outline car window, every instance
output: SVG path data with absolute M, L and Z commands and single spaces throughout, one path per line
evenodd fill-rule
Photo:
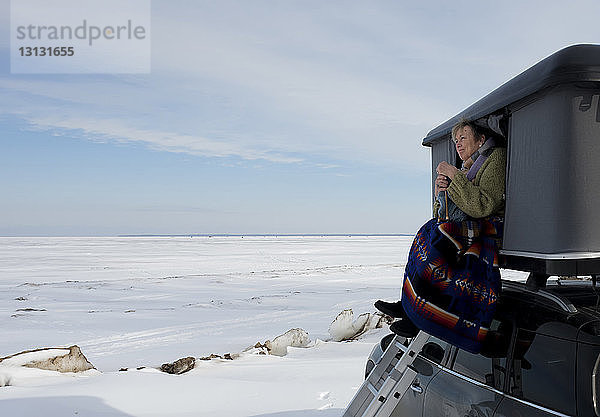
M 513 360 L 511 368 L 509 381 L 511 393 L 516 397 L 568 414 L 575 414 L 575 368 L 576 342 L 534 333 L 530 331 L 519 329 L 517 335 Z
M 421 350 L 420 355 L 434 362 L 439 364 L 443 364 L 447 355 L 450 349 L 450 344 L 435 337 L 431 336 Z
M 460 349 L 457 354 L 453 369 L 457 372 L 474 380 L 490 386 L 494 386 L 493 381 L 493 363 L 492 359 L 478 354 L 473 354 Z
M 502 320 L 494 319 L 484 342 L 482 350 L 480 354 L 473 354 L 463 350 L 458 350 L 453 369 L 457 372 L 470 378 L 477 381 L 500 390 L 504 389 L 504 381 L 506 376 L 507 360 L 513 326 L 511 320 Z

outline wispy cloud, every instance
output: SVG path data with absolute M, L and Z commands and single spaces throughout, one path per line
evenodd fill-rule
M 27 119 L 47 128 L 80 129 L 88 134 L 143 142 L 156 149 L 211 156 L 236 155 L 242 158 L 286 162 L 311 159 L 348 160 L 419 167 L 425 158 L 406 157 L 408 153 L 419 153 L 420 138 L 431 126 L 431 116 L 449 111 L 438 97 L 422 95 L 415 88 L 407 88 L 409 71 L 402 70 L 403 56 L 394 57 L 377 43 L 391 46 L 386 33 L 381 33 L 354 8 L 348 13 L 339 12 L 333 19 L 331 7 L 324 10 L 332 20 L 313 18 L 321 11 L 292 5 L 271 9 L 258 3 L 254 6 L 238 4 L 240 11 L 224 13 L 227 5 L 185 5 L 185 18 L 176 4 L 155 2 L 153 29 L 153 74 L 149 77 L 12 77 L 0 81 L 0 88 L 29 96 L 20 102 L 13 99 L 10 111 L 28 113 Z M 50 114 L 43 110 L 31 113 L 32 104 L 38 107 L 57 106 L 71 118 L 44 117 L 40 120 L 39 114 Z M 377 12 L 369 21 L 381 19 L 383 14 Z M 144 133 L 148 140 L 136 138 L 138 133 Z M 401 47 L 409 47 L 408 39 Z
M 168 2 L 153 1 L 153 74 L 147 76 L 0 77 L 0 90 L 15 93 L 4 111 L 20 115 L 40 128 L 83 132 L 84 136 L 143 143 L 153 149 L 213 157 L 234 156 L 247 160 L 261 159 L 283 163 L 316 160 L 359 161 L 428 172 L 426 152 L 421 149 L 420 140 L 429 129 L 448 118 L 540 58 L 583 34 L 589 40 L 595 28 L 577 23 L 577 32 L 568 21 L 548 34 L 546 21 L 556 20 L 562 13 L 557 3 L 527 2 L 519 7 L 527 12 L 515 17 L 513 7 L 496 6 L 492 9 L 475 2 L 463 1 L 451 7 L 443 2 L 413 5 L 389 1 L 375 3 L 352 1 L 343 4 L 312 1 L 272 3 L 268 1 Z M 524 26 L 538 41 L 519 40 Z M 526 17 L 535 11 L 542 13 L 544 22 L 537 23 Z M 594 3 L 582 2 L 593 11 L 599 8 Z
M 34 129 L 51 130 L 62 129 L 79 133 L 88 138 L 94 140 L 106 139 L 127 142 L 137 142 L 145 144 L 152 150 L 182 153 L 206 157 L 237 157 L 248 160 L 262 159 L 273 162 L 284 163 L 299 163 L 303 159 L 288 157 L 266 150 L 262 151 L 245 147 L 229 142 L 221 142 L 197 136 L 180 134 L 173 132 L 137 129 L 124 125 L 122 120 L 69 118 L 43 117 L 27 116 L 26 119 Z

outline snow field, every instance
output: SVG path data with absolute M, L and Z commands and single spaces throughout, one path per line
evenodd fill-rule
M 321 236 L 289 237 L 0 238 L 0 311 L 3 339 L 0 345 L 0 357 L 29 349 L 77 345 L 98 371 L 69 374 L 23 368 L 8 375 L 8 386 L 0 387 L 0 415 L 37 416 L 43 409 L 46 416 L 84 415 L 89 416 L 339 416 L 362 381 L 366 357 L 375 343 L 388 332 L 386 328 L 370 330 L 352 342 L 336 342 L 371 319 L 361 313 L 374 313 L 373 301 L 379 299 L 396 300 L 412 237 Z M 168 375 L 151 368 L 187 356 L 201 357 L 212 354 L 241 353 L 237 360 L 196 361 L 196 369 L 181 375 Z M 242 353 L 247 347 L 277 339 L 287 352 L 287 356 L 261 355 L 252 350 Z M 347 308 L 355 312 L 352 319 L 344 315 L 332 323 Z M 302 329 L 305 333 L 284 334 L 291 329 Z M 511 278 L 520 279 L 519 273 L 509 273 Z

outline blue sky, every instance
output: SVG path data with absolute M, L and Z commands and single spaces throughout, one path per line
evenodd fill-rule
M 0 235 L 85 235 L 227 233 L 413 233 L 430 215 L 430 165 L 428 151 L 420 145 L 425 133 L 544 57 L 573 43 L 600 43 L 600 4 L 596 1 L 527 1 L 518 3 L 470 1 L 438 2 L 360 1 L 152 1 L 152 72 L 139 75 L 10 75 L 9 50 L 9 1 L 0 0 L 0 106 L 1 174 Z

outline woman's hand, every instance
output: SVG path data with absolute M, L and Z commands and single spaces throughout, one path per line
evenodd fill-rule
M 447 177 L 451 180 L 453 180 L 455 175 L 459 170 L 445 161 L 443 161 L 438 164 L 436 171 L 439 174 L 445 175 Z
M 436 197 L 438 195 L 440 191 L 444 191 L 448 188 L 449 184 L 449 178 L 442 174 L 438 174 L 435 181 L 435 193 Z

